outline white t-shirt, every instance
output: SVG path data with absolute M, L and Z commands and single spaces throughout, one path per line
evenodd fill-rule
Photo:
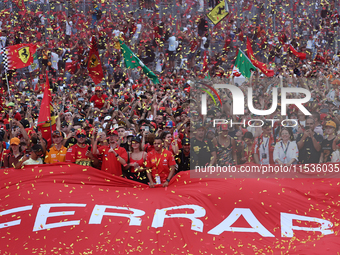
M 175 51 L 177 49 L 178 45 L 178 41 L 177 41 L 175 36 L 171 36 L 168 40 L 169 44 L 168 50 L 171 51 Z
M 66 35 L 67 35 L 71 36 L 72 32 L 72 21 L 68 22 L 66 22 L 66 33 L 65 31 Z
M 160 72 L 162 72 L 162 70 L 164 63 L 164 59 L 157 59 L 156 64 L 155 71 Z
M 267 137 L 263 137 L 263 143 L 260 143 L 259 152 L 259 157 L 261 164 L 269 164 L 269 147 L 272 145 L 270 144 L 269 143 L 269 139 L 271 138 Z M 265 153 L 267 155 L 265 159 L 261 157 Z
M 0 39 L 0 48 L 5 47 L 7 38 L 5 36 L 1 36 Z
M 203 50 L 205 50 L 204 45 L 206 43 L 207 39 L 206 37 L 202 37 L 201 48 Z
M 43 162 L 41 158 L 38 158 L 38 160 L 34 160 L 30 158 L 29 159 L 23 162 L 22 166 L 26 165 L 30 165 L 43 164 Z
M 121 33 L 122 34 L 124 33 L 119 30 L 113 30 L 113 33 L 114 37 L 120 37 Z
M 142 25 L 141 24 L 137 24 L 136 27 L 137 27 L 136 30 L 135 34 L 133 36 L 134 39 L 138 39 L 140 32 L 142 28 Z

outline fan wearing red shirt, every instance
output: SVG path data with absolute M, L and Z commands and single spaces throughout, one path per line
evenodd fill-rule
M 162 184 L 163 182 L 163 187 L 167 187 L 169 183 L 170 179 L 171 179 L 175 172 L 175 167 L 176 163 L 173 154 L 169 151 L 163 148 L 163 143 L 161 137 L 156 137 L 154 143 L 155 150 L 152 151 L 147 154 L 147 175 L 150 182 L 150 188 L 154 188 L 155 184 Z
M 98 85 L 95 89 L 95 93 L 97 93 L 91 97 L 90 102 L 94 102 L 94 107 L 97 108 L 102 109 L 106 104 L 106 100 L 108 97 L 107 95 L 103 94 L 103 89 L 99 86 Z
M 69 162 L 74 163 L 79 165 L 92 166 L 97 167 L 99 163 L 98 159 L 94 157 L 90 150 L 89 149 L 89 145 L 85 144 L 86 138 L 86 131 L 82 129 L 78 129 L 76 133 L 77 144 L 74 145 L 69 148 L 66 153 L 65 162 Z
M 126 165 L 128 160 L 128 156 L 126 150 L 122 147 L 120 147 L 118 141 L 119 139 L 118 132 L 114 130 L 110 130 L 108 133 L 109 141 L 109 145 L 107 146 L 103 146 L 97 147 L 97 144 L 99 137 L 97 137 L 93 147 L 93 150 L 94 154 L 103 156 L 102 157 L 102 165 L 101 170 L 112 174 L 118 176 L 122 176 L 122 166 Z

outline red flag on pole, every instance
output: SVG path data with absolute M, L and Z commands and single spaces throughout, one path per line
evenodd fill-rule
M 92 36 L 92 38 L 87 67 L 89 75 L 92 79 L 93 81 L 96 85 L 102 81 L 104 77 L 102 68 L 101 61 L 99 55 L 96 38 L 95 36 Z
M 37 46 L 34 44 L 18 44 L 16 45 L 10 46 L 5 48 L 5 52 L 4 63 L 5 67 L 10 70 L 23 68 L 29 66 L 33 63 L 34 59 L 33 55 L 35 54 Z
M 52 143 L 52 132 L 57 129 L 56 128 L 56 118 L 55 116 L 51 116 L 51 111 L 52 107 L 51 103 L 52 99 L 51 96 L 51 92 L 49 84 L 48 75 L 47 70 L 46 73 L 46 84 L 44 90 L 44 95 L 41 104 L 38 120 L 38 126 L 42 134 L 42 136 L 47 142 L 47 147 L 50 147 Z
M 254 57 L 254 54 L 252 49 L 251 44 L 247 36 L 247 50 L 248 56 L 254 66 L 260 69 L 266 76 L 270 77 L 274 76 L 274 71 L 270 69 L 267 69 L 267 68 L 266 64 L 259 61 Z
M 24 2 L 24 0 L 13 0 L 13 1 L 21 11 L 25 11 L 26 10 Z
M 306 59 L 306 53 L 299 52 L 291 45 L 289 45 L 289 47 L 292 53 L 301 60 L 302 60 Z
M 38 126 L 42 126 L 43 125 L 51 120 L 51 112 L 50 108 L 51 104 L 51 94 L 50 89 L 47 72 L 46 73 L 46 84 L 44 90 L 44 95 L 41 104 L 38 120 Z

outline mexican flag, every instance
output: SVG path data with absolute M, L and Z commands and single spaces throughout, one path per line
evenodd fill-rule
M 239 49 L 237 57 L 234 65 L 233 74 L 234 76 L 239 77 L 242 75 L 247 78 L 249 79 L 251 75 L 251 70 L 255 71 L 256 69 L 256 68 L 251 62 L 244 52 L 243 51 Z
M 127 46 L 120 40 L 119 40 L 124 57 L 124 60 L 126 68 L 132 68 L 141 67 L 144 73 L 151 79 L 154 84 L 156 84 L 160 83 L 157 76 L 146 66 L 144 64 L 131 50 L 128 46 Z

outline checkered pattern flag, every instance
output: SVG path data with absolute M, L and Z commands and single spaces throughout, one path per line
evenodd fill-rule
M 9 64 L 8 63 L 8 56 L 6 51 L 5 48 L 1 48 L 0 51 L 1 56 L 2 54 L 2 63 L 6 71 L 8 71 Z

